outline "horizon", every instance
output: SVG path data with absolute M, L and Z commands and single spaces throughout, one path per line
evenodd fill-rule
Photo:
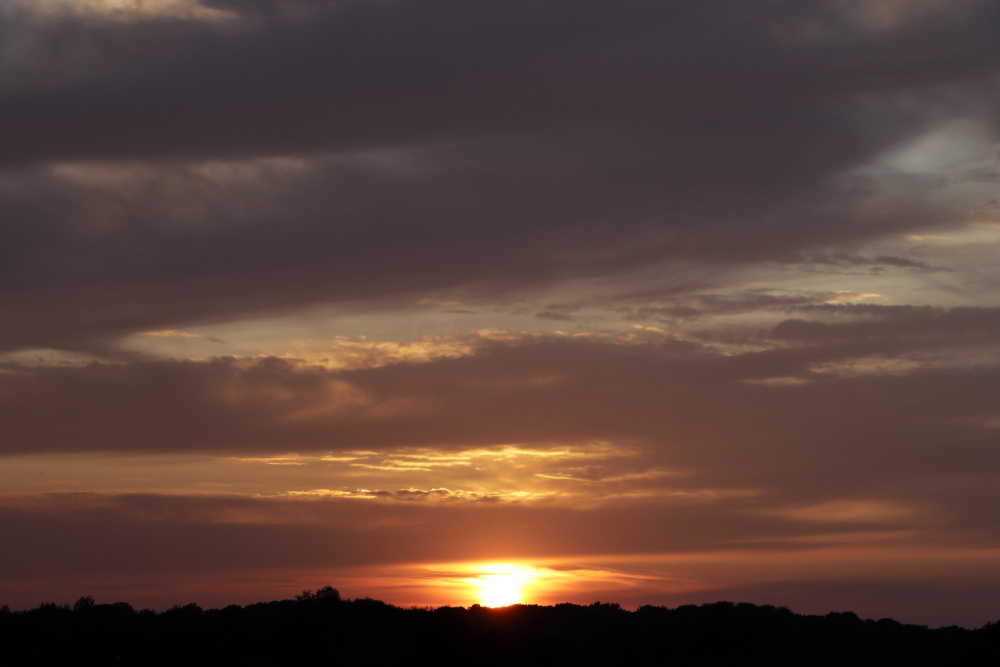
M 624 0 L 9 0 L 0 7 L 0 213 L 0 598 L 18 609 L 89 595 L 171 604 L 204 604 L 261 591 L 278 599 L 325 584 L 402 606 L 468 605 L 487 599 L 675 606 L 732 599 L 821 615 L 833 610 L 921 625 L 979 627 L 1000 617 L 1000 168 L 1000 5 L 990 0 L 708 0 L 668 2 Z
M 659 609 L 674 611 L 684 608 L 702 608 L 722 606 L 742 607 L 746 606 L 765 609 L 780 610 L 799 616 L 821 617 L 851 615 L 864 622 L 874 622 L 889 621 L 933 630 L 960 627 L 966 630 L 984 629 L 995 626 L 998 622 L 991 621 L 979 626 L 963 626 L 955 624 L 936 626 L 909 623 L 888 617 L 877 618 L 860 616 L 851 610 L 831 610 L 825 613 L 803 612 L 786 606 L 737 600 L 720 599 L 698 603 L 685 603 L 674 605 L 638 604 L 624 605 L 608 600 L 596 600 L 589 602 L 560 601 L 556 602 L 538 602 L 525 600 L 500 604 L 487 604 L 483 602 L 473 602 L 469 604 L 398 604 L 368 595 L 345 596 L 335 587 L 327 585 L 314 589 L 306 589 L 292 596 L 240 603 L 230 602 L 204 605 L 191 601 L 158 608 L 135 605 L 126 600 L 102 601 L 89 595 L 81 597 L 74 601 L 46 601 L 34 606 L 16 609 L 0 603 L 0 609 L 13 613 L 29 612 L 51 606 L 75 610 L 79 607 L 128 605 L 134 612 L 153 612 L 157 614 L 194 606 L 203 611 L 220 611 L 232 606 L 238 606 L 243 608 L 283 602 L 301 601 L 312 598 L 322 599 L 331 591 L 337 601 L 346 603 L 372 601 L 403 610 L 434 611 L 445 609 L 473 610 L 479 608 L 491 610 L 502 610 L 520 607 L 538 607 L 555 608 L 564 606 L 579 607 L 605 607 L 632 613 L 647 609 Z

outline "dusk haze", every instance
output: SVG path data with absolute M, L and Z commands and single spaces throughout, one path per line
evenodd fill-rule
M 822 615 L 832 611 L 919 625 L 976 628 L 1000 620 L 1000 4 L 994 0 L 0 0 L 0 603 L 15 611 L 83 598 L 161 611 L 191 603 L 207 608 L 286 599 L 331 585 L 344 600 L 370 597 L 403 608 L 616 603 L 626 610 L 733 601 Z

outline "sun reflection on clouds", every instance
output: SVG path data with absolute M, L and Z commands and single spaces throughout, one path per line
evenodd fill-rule
M 526 462 L 597 460 L 628 458 L 637 456 L 637 450 L 625 444 L 617 444 L 601 441 L 571 445 L 561 445 L 532 447 L 510 444 L 462 450 L 441 451 L 425 448 L 402 448 L 390 451 L 351 450 L 339 455 L 330 454 L 318 455 L 291 454 L 269 457 L 220 457 L 213 460 L 237 463 L 264 463 L 287 461 L 310 463 L 333 462 L 349 462 L 352 466 L 384 469 L 403 468 L 408 469 L 431 468 L 447 468 L 459 466 L 476 467 L 491 463 L 508 463 L 515 466 Z M 657 476 L 668 473 L 659 470 Z
M 412 487 L 393 491 L 381 489 L 318 489 L 285 492 L 278 495 L 301 498 L 322 498 L 326 497 L 389 500 L 408 502 L 417 501 L 437 502 L 454 501 L 495 502 L 518 502 L 551 498 L 560 495 L 553 492 L 542 492 L 516 491 L 507 493 L 470 491 L 460 489 L 454 490 L 446 488 L 420 489 Z
M 835 290 L 832 296 L 823 300 L 822 303 L 827 304 L 837 304 L 861 302 L 873 300 L 880 301 L 888 301 L 887 296 L 873 292 L 856 292 L 848 290 Z
M 478 355 L 489 349 L 513 344 L 572 339 L 616 345 L 640 345 L 668 340 L 680 341 L 685 339 L 685 333 L 656 326 L 627 322 L 619 323 L 623 330 L 586 331 L 571 332 L 556 330 L 535 331 L 521 330 L 480 329 L 462 334 L 425 335 L 418 338 L 396 338 L 378 339 L 364 335 L 337 335 L 321 338 L 299 336 L 306 331 L 296 331 L 282 339 L 282 326 L 291 326 L 278 320 L 250 320 L 228 325 L 194 327 L 190 329 L 168 329 L 137 332 L 124 339 L 121 344 L 123 349 L 159 357 L 180 358 L 205 362 L 222 355 L 249 368 L 268 359 L 279 359 L 299 370 L 351 371 L 403 364 L 423 364 Z M 528 377 L 522 381 L 530 385 L 554 384 L 563 378 L 562 373 L 548 373 Z M 256 331 L 258 335 L 247 338 L 249 331 Z
M 440 452 L 425 448 L 402 448 L 380 452 L 352 450 L 337 454 L 310 455 L 292 454 L 268 457 L 226 457 L 213 460 L 224 465 L 273 466 L 288 470 L 288 474 L 261 495 L 303 499 L 332 498 L 372 502 L 489 503 L 539 503 L 587 508 L 609 503 L 631 503 L 665 498 L 705 500 L 744 496 L 751 492 L 744 489 L 703 488 L 688 470 L 651 464 L 639 457 L 639 450 L 629 443 L 595 442 L 534 447 L 512 444 Z
M 12 0 L 13 7 L 37 17 L 90 16 L 123 21 L 145 20 L 158 18 L 215 20 L 233 17 L 231 13 L 203 5 L 196 0 Z
M 11 480 L 8 491 L 47 491 L 57 469 L 70 489 L 135 493 L 201 494 L 213 489 L 237 497 L 305 502 L 341 502 L 480 506 L 504 504 L 580 510 L 664 501 L 705 503 L 755 495 L 756 490 L 705 484 L 696 471 L 644 459 L 631 443 L 616 444 L 603 442 L 530 446 L 512 444 L 437 452 L 424 448 L 401 448 L 381 451 L 347 450 L 341 452 L 203 456 L 195 455 L 147 457 L 127 456 L 96 459 L 79 456 L 46 457 L 24 456 L 9 464 Z M 46 477 L 16 474 L 15 470 L 47 470 Z

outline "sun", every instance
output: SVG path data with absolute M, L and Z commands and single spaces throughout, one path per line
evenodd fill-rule
M 531 569 L 516 565 L 504 564 L 480 566 L 482 573 L 469 580 L 477 589 L 477 593 L 482 605 L 489 607 L 501 607 L 521 603 L 524 597 L 526 585 L 532 582 L 535 576 Z
M 502 573 L 504 574 L 495 574 L 483 575 L 479 582 L 479 596 L 484 606 L 493 607 L 507 606 L 521 602 L 523 595 L 523 584 L 517 574 Z

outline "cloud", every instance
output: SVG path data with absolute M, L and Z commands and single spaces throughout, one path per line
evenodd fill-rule
M 719 293 L 696 293 L 688 295 L 657 294 L 653 293 L 617 296 L 616 301 L 635 301 L 642 305 L 621 306 L 620 310 L 628 321 L 646 321 L 651 319 L 663 321 L 684 321 L 732 314 L 793 311 L 801 307 L 877 298 L 879 294 L 844 291 L 824 292 L 795 291 L 791 292 L 779 292 L 769 288 L 753 288 Z M 670 305 L 649 305 L 658 301 L 666 302 Z
M 140 551 L 150 558 L 134 558 L 126 568 L 132 572 L 150 571 L 176 572 L 222 568 L 228 560 L 234 567 L 261 566 L 277 561 L 287 566 L 346 565 L 495 558 L 513 555 L 542 558 L 577 553 L 602 553 L 602 545 L 613 544 L 624 553 L 696 552 L 710 549 L 722 552 L 752 549 L 755 542 L 788 551 L 800 550 L 793 540 L 780 547 L 781 540 L 813 532 L 818 536 L 829 534 L 827 525 L 802 526 L 771 517 L 742 513 L 740 499 L 693 500 L 686 498 L 581 511 L 568 507 L 510 503 L 397 502 L 378 503 L 334 496 L 267 498 L 130 494 L 49 494 L 31 497 L 3 498 L 0 519 L 16 546 L 3 555 L 4 573 L 25 569 L 40 570 L 40 564 L 31 564 L 30 555 L 44 553 L 46 540 L 59 540 L 59 527 L 70 529 L 64 539 L 71 541 L 93 532 L 95 539 L 73 559 L 64 560 L 56 550 L 50 557 L 80 569 L 106 569 L 99 556 L 113 546 L 99 541 L 102 534 L 123 548 L 122 563 L 127 553 Z M 206 540 L 197 552 L 189 551 L 193 537 Z M 28 529 L 32 524 L 41 529 L 32 535 Z M 659 526 L 661 531 L 649 531 L 650 524 Z M 226 548 L 230 536 L 236 541 Z
M 458 571 L 472 562 L 526 561 L 576 576 L 580 590 L 563 581 L 564 588 L 540 592 L 551 602 L 572 599 L 613 575 L 616 579 L 643 583 L 640 591 L 614 588 L 623 604 L 677 604 L 749 597 L 763 602 L 799 604 L 812 611 L 833 598 L 816 594 L 844 580 L 845 567 L 857 578 L 890 586 L 922 581 L 910 594 L 929 605 L 916 618 L 954 621 L 944 610 L 934 615 L 924 585 L 939 590 L 938 595 L 952 599 L 969 586 L 995 581 L 996 544 L 967 549 L 946 524 L 933 526 L 936 531 L 892 533 L 860 521 L 854 534 L 830 533 L 826 518 L 812 524 L 744 513 L 745 500 L 642 504 L 589 510 L 491 503 L 370 503 L 338 498 L 255 499 L 226 496 L 51 494 L 39 497 L 0 499 L 0 527 L 9 540 L 0 557 L 5 587 L 14 606 L 36 605 L 39 601 L 25 597 L 46 581 L 91 582 L 97 591 L 155 577 L 159 586 L 141 588 L 139 596 L 174 591 L 181 580 L 299 581 L 304 573 L 337 578 L 361 566 L 370 570 L 416 563 L 451 563 L 436 570 Z M 865 616 L 875 601 L 906 621 L 905 610 L 851 588 L 836 589 L 837 609 L 854 609 Z M 962 620 L 983 612 L 980 602 Z M 815 539 L 812 545 L 795 541 L 805 535 Z
M 832 235 L 854 234 L 843 226 L 826 228 L 831 216 L 855 217 L 872 227 L 855 230 L 861 237 L 897 229 L 899 222 L 882 224 L 863 211 L 784 211 L 760 229 L 761 213 L 710 210 L 689 214 L 651 182 L 640 192 L 627 192 L 602 181 L 596 162 L 593 173 L 570 176 L 559 166 L 533 160 L 534 149 L 506 158 L 467 147 L 414 149 L 382 155 L 144 167 L 86 165 L 13 177 L 0 209 L 13 222 L 2 230 L 5 288 L 0 296 L 13 321 L 0 336 L 1 347 L 100 348 L 127 334 L 279 312 L 320 303 L 397 305 L 439 290 L 464 290 L 482 296 L 533 288 L 568 279 L 620 273 L 645 265 L 677 261 L 736 266 L 783 256 L 793 248 L 829 243 Z M 781 243 L 757 243 L 756 236 L 779 234 Z M 587 196 L 577 194 L 586 183 L 594 183 Z M 620 201 L 631 201 L 631 210 L 620 210 Z
M 888 540 L 899 555 L 937 542 L 994 549 L 997 463 L 998 313 L 986 300 L 995 281 L 995 158 L 1000 12 L 992 2 L 731 0 L 608 3 L 597 0 L 254 0 L 144 3 L 145 12 L 107 12 L 108 2 L 58 3 L 0 12 L 0 125 L 0 242 L 0 390 L 1 456 L 26 472 L 35 459 L 143 460 L 107 470 L 107 493 L 31 495 L 43 482 L 18 479 L 25 496 L 0 496 L 0 531 L 14 547 L 0 555 L 8 573 L 193 573 L 521 556 L 558 557 L 620 549 L 623 553 L 796 552 Z M 65 460 L 50 488 L 100 491 L 92 460 L 77 477 Z M 77 562 L 61 559 L 64 544 L 82 545 Z
M 843 157 L 861 146 L 831 142 L 837 129 L 851 129 L 851 118 L 818 111 L 816 96 L 913 89 L 918 84 L 989 76 L 997 60 L 989 28 L 998 17 L 989 3 L 977 3 L 960 13 L 940 12 L 876 40 L 859 40 L 855 31 L 834 29 L 832 42 L 820 46 L 782 41 L 773 28 L 803 12 L 790 2 L 769 2 L 765 12 L 727 1 L 672 4 L 632 3 L 609 8 L 603 3 L 560 0 L 467 3 L 450 0 L 426 2 L 340 2 L 300 20 L 281 20 L 247 28 L 155 22 L 151 24 L 45 25 L 37 27 L 38 52 L 56 51 L 58 31 L 82 30 L 98 48 L 109 72 L 89 86 L 69 85 L 42 93 L 17 90 L 3 98 L 4 121 L 19 121 L 23 131 L 4 146 L 5 159 L 138 157 L 167 153 L 184 155 L 313 152 L 483 135 L 625 119 L 682 149 L 690 142 L 676 132 L 680 126 L 732 142 L 722 174 L 750 156 L 740 152 L 740 143 L 754 139 L 748 124 L 770 142 L 771 164 L 789 170 L 790 160 L 774 160 L 775 153 L 807 158 L 796 139 L 809 137 L 811 159 Z M 948 39 L 933 38 L 943 19 L 949 24 Z M 64 50 L 56 57 L 72 59 L 74 52 Z
M 995 115 L 996 95 L 980 94 L 998 64 L 995 40 L 985 38 L 997 15 L 989 3 L 967 3 L 962 12 L 921 14 L 873 33 L 820 7 L 811 14 L 793 3 L 773 1 L 755 10 L 737 2 L 641 3 L 433 0 L 429 2 L 251 3 L 244 11 L 272 13 L 269 20 L 100 22 L 55 18 L 19 28 L 8 17 L 0 25 L 22 57 L 8 59 L 0 77 L 0 123 L 19 129 L 2 140 L 0 255 L 4 285 L 0 299 L 11 320 L 0 346 L 102 349 L 127 334 L 265 314 L 313 304 L 418 299 L 441 289 L 494 294 L 676 262 L 730 268 L 763 261 L 798 261 L 804 256 L 845 257 L 857 264 L 928 270 L 919 260 L 885 254 L 869 259 L 849 249 L 866 240 L 956 224 L 969 213 L 915 183 L 900 189 L 869 174 L 864 193 L 844 177 L 944 117 L 960 116 L 986 123 Z M 794 40 L 784 31 L 808 18 L 825 24 L 825 40 Z M 931 39 L 945 20 L 951 37 Z
M 201 0 L 202 5 L 211 8 L 253 17 L 258 16 L 265 16 L 271 18 L 278 16 L 299 13 L 334 6 L 341 0 Z
M 772 491 L 819 503 L 844 493 L 847 480 L 852 494 L 916 493 L 953 502 L 958 479 L 980 488 L 979 471 L 995 467 L 995 397 L 1000 379 L 995 367 L 914 368 L 900 373 L 824 375 L 808 370 L 820 360 L 845 357 L 806 348 L 725 356 L 683 341 L 613 343 L 566 337 L 540 338 L 488 344 L 471 356 L 339 371 L 277 359 L 218 359 L 208 362 L 140 362 L 17 369 L 0 375 L 6 452 L 197 452 L 241 456 L 352 452 L 362 449 L 397 453 L 348 463 L 400 468 L 399 474 L 440 475 L 454 467 L 457 488 L 468 488 L 465 461 L 406 458 L 398 453 L 399 446 L 430 448 L 458 453 L 516 442 L 528 449 L 548 449 L 554 444 L 600 442 L 632 450 L 634 458 L 602 471 L 584 460 L 535 471 L 557 476 L 550 484 L 577 484 L 568 478 L 596 480 L 658 468 L 684 471 L 691 476 L 681 481 L 668 477 L 623 485 L 643 494 L 704 489 Z M 805 384 L 783 385 L 747 381 L 791 376 L 808 379 Z M 500 471 L 487 469 L 477 478 L 480 484 Z
M 993 342 L 1000 327 L 1000 309 L 980 307 L 958 307 L 949 309 L 926 306 L 892 306 L 873 304 L 848 304 L 827 306 L 809 306 L 804 310 L 812 314 L 848 320 L 838 322 L 797 319 L 789 319 L 778 324 L 770 333 L 775 339 L 803 343 L 835 343 L 847 341 L 881 341 L 897 349 L 901 346 L 918 348 L 965 345 L 975 341 Z
M 287 495 L 294 497 L 322 497 L 393 500 L 408 502 L 438 502 L 461 501 L 478 503 L 483 502 L 493 503 L 498 502 L 521 502 L 542 499 L 556 495 L 552 493 L 513 492 L 509 493 L 469 491 L 459 489 L 455 490 L 444 488 L 425 489 L 407 488 L 394 491 L 361 489 L 348 490 L 318 489 L 303 491 L 290 491 Z

